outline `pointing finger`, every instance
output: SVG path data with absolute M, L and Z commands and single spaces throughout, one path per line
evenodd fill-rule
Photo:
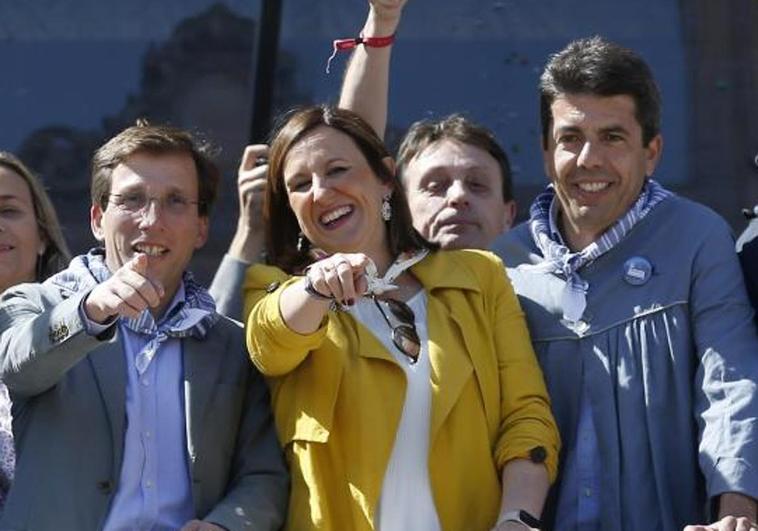
M 136 253 L 132 259 L 126 265 L 133 271 L 139 274 L 144 276 L 146 274 L 148 262 L 148 258 L 146 254 L 142 253 Z

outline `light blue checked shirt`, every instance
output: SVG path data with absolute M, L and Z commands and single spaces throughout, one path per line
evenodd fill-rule
M 124 443 L 124 456 L 117 488 L 105 526 L 104 531 L 151 530 L 157 531 L 178 529 L 195 517 L 188 465 L 183 379 L 182 342 L 179 338 L 170 337 L 161 343 L 155 356 L 140 376 L 135 365 L 136 356 L 148 344 L 148 337 L 131 331 L 119 322 L 119 331 L 127 366 L 126 407 L 127 422 Z M 163 317 L 172 315 L 186 299 L 183 282 Z M 86 320 L 87 333 L 98 334 L 108 327 Z

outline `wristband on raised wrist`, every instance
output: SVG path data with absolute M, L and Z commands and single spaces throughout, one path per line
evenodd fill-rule
M 354 49 L 359 45 L 363 45 L 367 47 L 376 48 L 380 48 L 390 46 L 395 40 L 395 33 L 387 36 L 367 37 L 360 35 L 359 37 L 353 38 L 337 39 L 333 41 L 333 51 L 327 62 L 326 73 L 330 73 L 330 64 L 338 52 Z

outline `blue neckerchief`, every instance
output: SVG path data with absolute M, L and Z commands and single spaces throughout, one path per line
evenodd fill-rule
M 673 194 L 652 179 L 647 179 L 638 198 L 630 209 L 595 241 L 580 251 L 574 253 L 561 241 L 553 236 L 551 229 L 550 215 L 551 207 L 557 199 L 552 184 L 536 198 L 530 209 L 529 227 L 534 241 L 542 253 L 544 261 L 536 266 L 541 270 L 562 276 L 566 281 L 562 299 L 563 316 L 567 321 L 576 322 L 581 318 L 586 307 L 586 295 L 589 285 L 578 273 L 579 269 L 593 261 L 617 245 L 638 222 L 642 219 L 659 203 Z
M 149 311 L 145 310 L 135 319 L 120 318 L 120 323 L 132 331 L 148 337 L 148 342 L 135 359 L 135 364 L 139 373 L 144 373 L 157 351 L 161 343 L 171 337 L 177 338 L 194 337 L 202 340 L 220 317 L 215 308 L 215 302 L 208 292 L 195 281 L 191 273 L 184 271 L 182 280 L 185 294 L 184 301 L 176 304 L 157 324 Z M 111 274 L 104 261 L 104 249 L 93 249 L 88 254 L 75 257 L 67 269 L 51 277 L 48 281 L 75 292 L 90 289 L 109 278 Z

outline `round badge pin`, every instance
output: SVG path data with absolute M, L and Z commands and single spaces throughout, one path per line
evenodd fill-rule
M 624 280 L 631 285 L 638 286 L 645 284 L 652 276 L 653 267 L 649 260 L 643 257 L 636 256 L 627 260 L 624 265 Z

